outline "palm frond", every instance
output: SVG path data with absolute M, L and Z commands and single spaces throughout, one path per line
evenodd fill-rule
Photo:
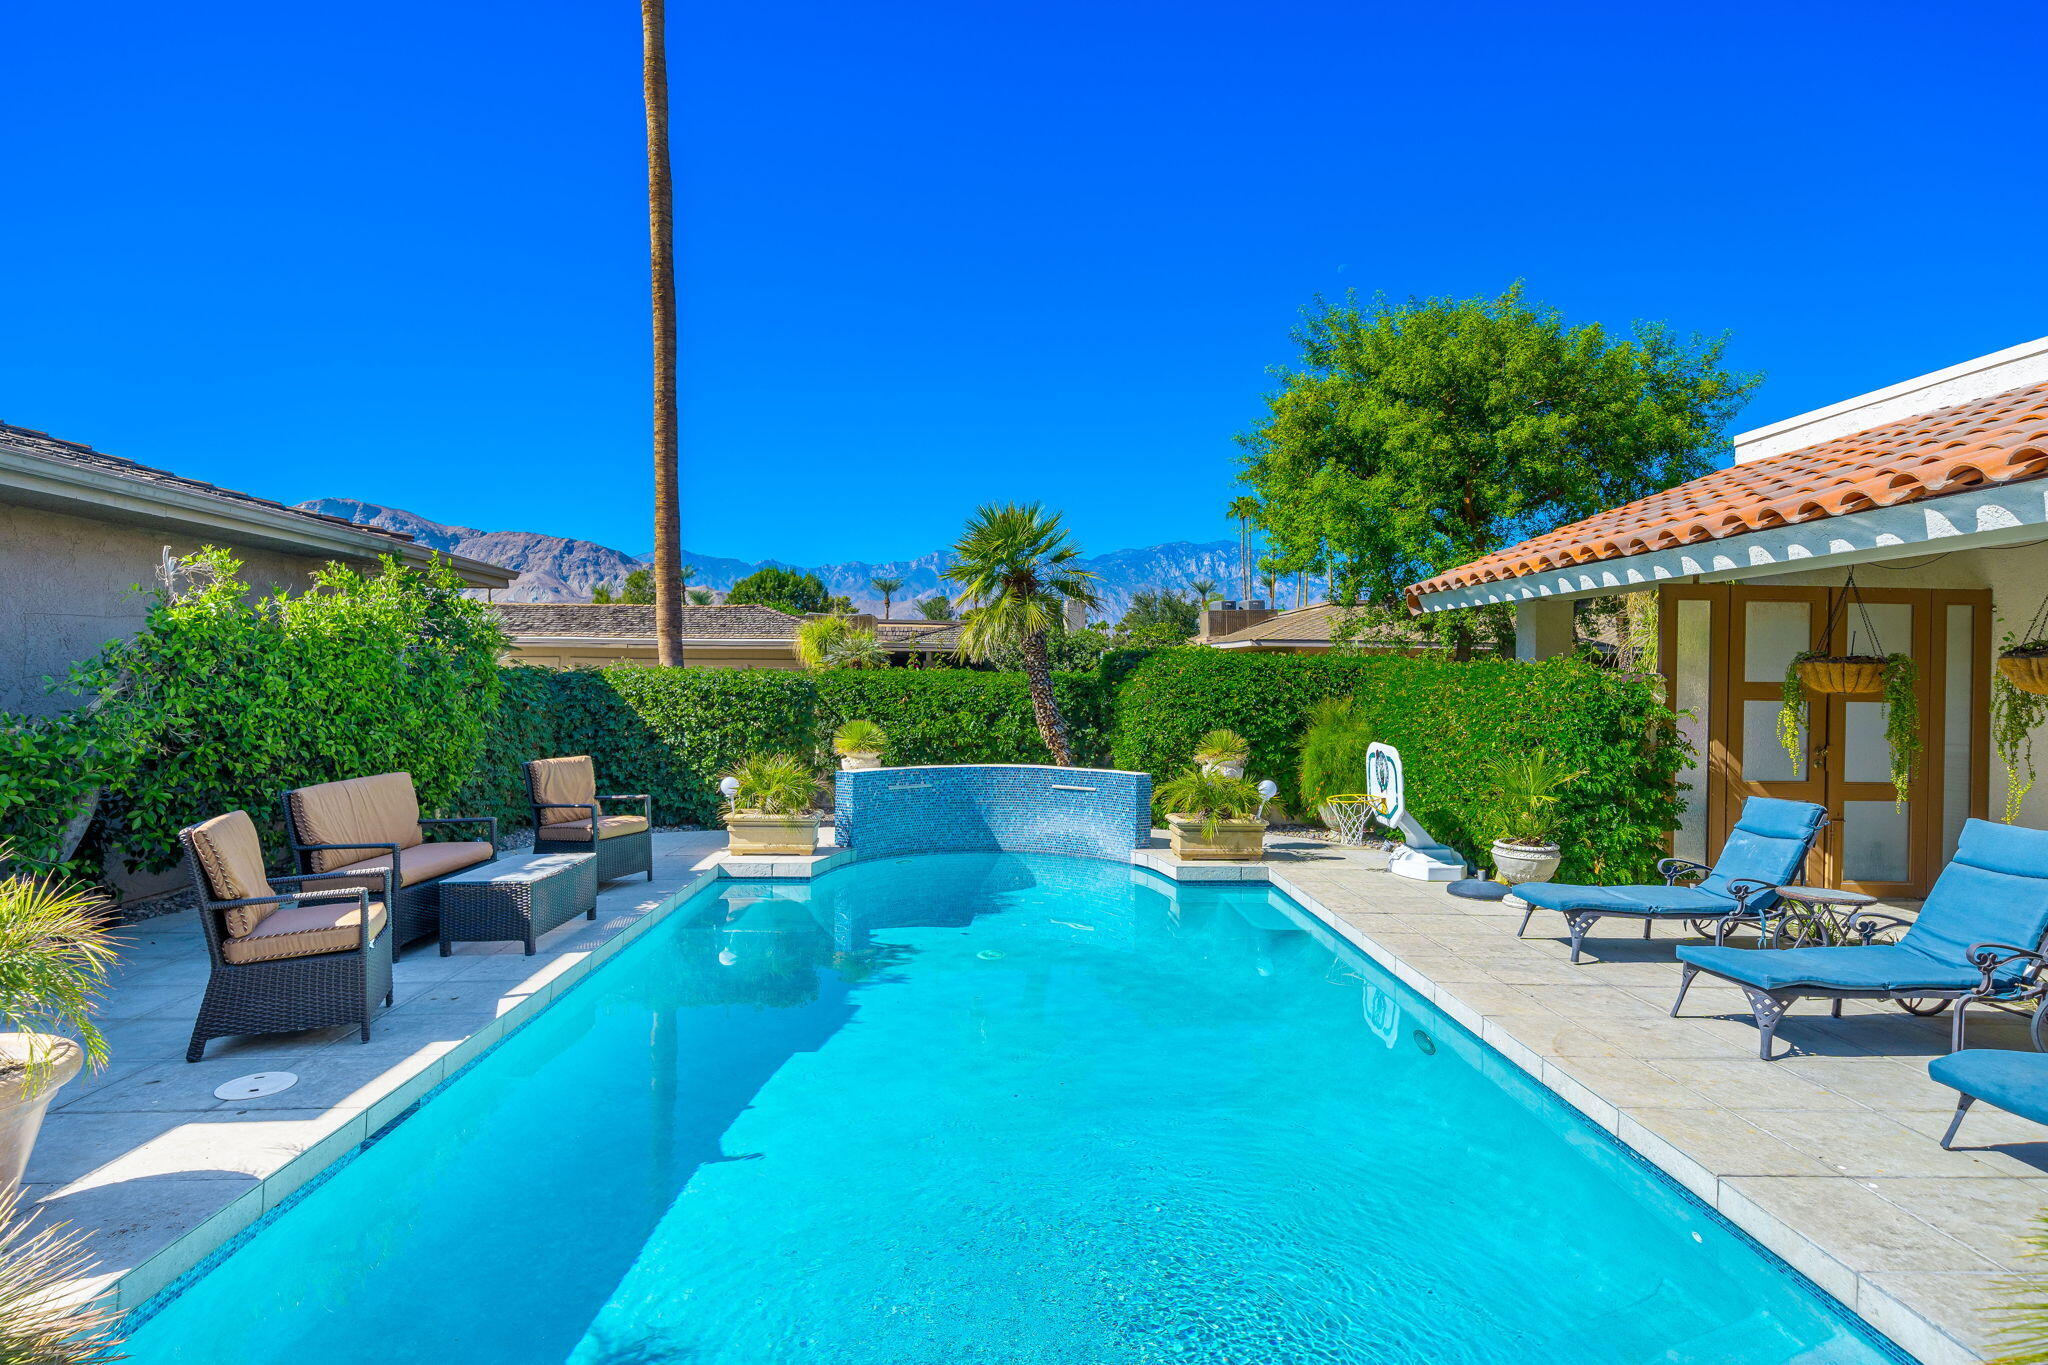
M 117 1351 L 116 1314 L 102 1309 L 72 1310 L 61 1298 L 62 1291 L 89 1273 L 95 1265 L 84 1249 L 85 1234 L 62 1223 L 42 1224 L 19 1218 L 19 1190 L 0 1192 L 0 1361 L 25 1365 L 105 1365 L 126 1358 Z

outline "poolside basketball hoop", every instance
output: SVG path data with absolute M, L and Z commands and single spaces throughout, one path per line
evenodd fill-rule
M 1436 841 L 1409 813 L 1405 799 L 1405 784 L 1400 754 L 1394 747 L 1376 741 L 1368 747 L 1366 801 L 1373 818 L 1401 834 L 1404 844 L 1390 855 L 1388 870 L 1403 877 L 1427 881 L 1450 881 L 1466 876 L 1466 867 L 1460 854 Z
M 1375 821 L 1376 812 L 1369 796 L 1358 793 L 1332 795 L 1325 798 L 1322 813 L 1337 836 L 1337 842 L 1344 847 L 1360 847 L 1364 845 L 1367 833 Z

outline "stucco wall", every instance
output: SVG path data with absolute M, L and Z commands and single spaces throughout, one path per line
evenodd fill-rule
M 72 663 L 95 653 L 108 641 L 132 635 L 144 618 L 148 598 L 133 585 L 153 586 L 165 545 L 182 555 L 200 548 L 200 542 L 129 524 L 97 521 L 29 507 L 0 504 L 0 711 L 34 715 L 55 713 L 77 703 L 73 697 L 48 694 L 42 679 L 63 676 Z M 303 587 L 326 557 L 292 556 L 265 549 L 228 545 L 245 563 L 245 581 L 262 590 Z

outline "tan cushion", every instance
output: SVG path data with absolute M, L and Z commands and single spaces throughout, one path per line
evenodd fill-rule
M 648 829 L 648 822 L 644 817 L 636 815 L 601 816 L 598 822 L 598 838 L 602 840 L 624 835 L 642 833 Z M 541 841 L 589 841 L 591 822 L 585 819 L 548 825 L 537 831 L 537 839 Z
M 591 805 L 596 795 L 593 763 L 589 756 L 572 756 L 532 761 L 527 766 L 529 789 L 535 805 Z M 539 819 L 544 826 L 583 819 L 583 813 L 572 809 L 542 809 Z
M 496 855 L 492 843 L 480 842 L 442 842 L 423 844 L 404 850 L 400 860 L 402 886 L 410 886 L 489 861 Z M 337 875 L 389 869 L 392 858 L 387 854 L 332 869 Z M 306 890 L 323 889 L 362 885 L 374 895 L 385 893 L 382 882 L 353 883 L 339 879 L 331 881 L 324 879 L 303 883 Z
M 229 963 L 241 964 L 357 949 L 361 945 L 357 902 L 338 900 L 286 905 L 270 914 L 251 933 L 224 941 L 222 954 Z M 370 902 L 372 940 L 384 931 L 387 918 L 382 902 Z
M 196 825 L 187 832 L 214 901 L 239 900 L 276 894 L 266 877 L 260 838 L 249 814 L 238 809 Z M 227 932 L 231 936 L 243 936 L 255 930 L 276 906 L 249 906 L 230 909 L 222 913 Z
M 393 844 L 404 850 L 423 843 L 417 796 L 409 773 L 398 772 L 311 786 L 290 791 L 289 800 L 299 841 L 304 844 L 369 845 Z M 326 872 L 361 860 L 367 852 L 343 850 L 312 853 L 309 871 Z

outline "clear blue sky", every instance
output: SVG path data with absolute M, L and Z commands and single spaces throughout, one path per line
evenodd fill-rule
M 1297 310 L 1315 292 L 1491 293 L 1517 278 L 1574 317 L 1734 332 L 1733 363 L 1770 374 L 1740 428 L 2048 332 L 2047 199 L 2037 58 L 2048 28 L 2035 5 L 1608 5 L 1289 3 L 803 3 L 677 5 L 671 29 L 685 327 L 684 544 L 700 552 L 809 561 L 913 555 L 945 544 L 976 500 L 1037 497 L 1064 508 L 1088 549 L 1226 536 L 1236 432 L 1252 422 Z M 9 206 L 0 217 L 0 418 L 271 497 L 355 496 L 474 526 L 542 530 L 647 548 L 646 288 L 636 7 L 625 0 L 375 0 L 315 5 L 16 5 L 0 23 L 9 83 L 0 137 Z

